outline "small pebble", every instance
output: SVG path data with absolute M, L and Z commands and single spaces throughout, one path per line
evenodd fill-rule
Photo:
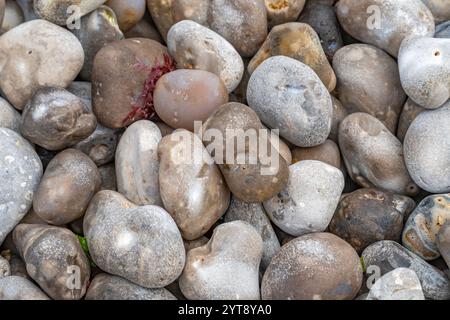
M 266 6 L 268 23 L 270 29 L 276 26 L 281 24 L 295 21 L 299 16 L 303 9 L 304 9 L 306 0 L 290 0 L 286 1 L 274 0 L 264 0 L 265 6 Z
M 129 0 L 125 1 L 119 0 L 109 0 L 104 4 L 111 8 L 115 13 L 120 28 L 123 32 L 127 32 L 132 28 L 143 18 L 146 11 L 146 0 Z
M 326 140 L 324 143 L 318 146 L 309 148 L 296 148 L 292 150 L 293 163 L 308 160 L 315 160 L 323 162 L 335 167 L 339 169 L 341 168 L 341 157 L 340 153 L 339 148 L 336 143 L 330 140 Z
M 8 260 L 1 256 L 0 257 L 0 279 L 7 277 L 11 275 L 11 270 L 10 265 L 8 261 Z
M 82 0 L 84 1 L 76 0 L 34 0 L 34 10 L 37 15 L 43 19 L 45 19 L 55 24 L 63 26 L 68 25 L 71 19 L 71 15 L 75 13 L 74 9 L 70 10 L 71 6 L 77 6 L 78 11 L 76 11 L 81 17 L 92 11 L 96 9 L 101 5 L 107 1 L 105 0 Z

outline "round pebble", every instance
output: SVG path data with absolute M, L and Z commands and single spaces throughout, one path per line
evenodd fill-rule
M 32 282 L 22 277 L 18 276 L 10 276 L 8 277 L 0 278 L 0 300 L 50 300 L 48 296 L 38 287 Z

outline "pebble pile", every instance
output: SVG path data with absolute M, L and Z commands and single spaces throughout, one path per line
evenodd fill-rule
M 450 0 L 0 0 L 0 300 L 271 300 L 450 300 Z

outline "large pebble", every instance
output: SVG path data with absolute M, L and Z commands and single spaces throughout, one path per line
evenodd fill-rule
M 10 277 L 0 278 L 0 300 L 50 300 L 48 296 L 38 287 L 32 282 L 22 277 L 18 276 L 8 276 Z
M 417 207 L 411 215 L 410 215 L 403 231 L 402 243 L 407 248 L 425 260 L 433 260 L 440 257 L 440 253 L 436 241 L 437 236 L 442 226 L 448 221 L 450 221 L 450 194 L 443 194 L 441 195 L 434 195 L 426 197 Z
M 0 128 L 0 169 L 0 208 L 0 244 L 31 208 L 34 193 L 37 189 L 43 173 L 43 169 L 41 161 L 31 145 L 17 133 L 9 129 L 4 128 Z
M 440 300 L 446 300 L 450 299 L 450 281 L 444 273 L 426 262 L 418 256 L 394 241 L 385 240 L 377 242 L 366 248 L 362 254 L 362 259 L 366 268 L 370 267 L 374 268 L 378 267 L 381 275 L 388 273 L 393 270 L 399 268 L 408 268 L 412 270 L 416 273 L 420 280 L 425 297 L 429 299 Z
M 173 61 L 168 54 L 166 47 L 153 40 L 141 38 L 115 41 L 104 46 L 96 55 L 94 59 L 92 73 L 92 97 L 94 113 L 101 124 L 112 129 L 123 128 L 139 120 L 154 117 L 153 93 L 157 80 L 163 75 L 174 69 Z
M 21 110 L 40 86 L 66 87 L 74 80 L 83 66 L 84 58 L 83 48 L 75 36 L 68 31 L 45 20 L 33 20 L 22 24 L 12 29 L 0 37 L 0 49 L 1 63 L 0 88 L 14 107 Z
M 81 141 L 91 135 L 94 131 L 97 125 L 96 117 L 88 109 L 82 100 L 73 94 L 62 88 L 42 87 L 36 91 L 36 93 L 26 106 L 22 114 L 21 124 L 20 128 L 22 135 L 30 141 L 48 150 L 54 151 L 64 149 Z
M 279 129 L 281 136 L 293 144 L 302 147 L 311 147 L 323 143 L 331 132 L 332 112 L 332 101 L 328 91 L 319 78 L 310 67 L 292 58 L 281 56 L 276 56 L 265 60 L 253 73 L 248 83 L 247 99 L 250 107 L 254 109 L 263 123 L 273 129 Z
M 402 42 L 398 59 L 399 63 L 399 68 L 402 85 L 407 95 L 418 104 L 427 109 L 435 109 L 440 107 L 449 100 L 450 96 L 450 39 L 442 39 L 422 37 L 411 37 Z M 421 64 L 416 62 L 421 60 Z
M 21 117 L 20 113 L 16 110 L 4 99 L 0 97 L 0 127 L 7 128 L 17 132 L 19 132 Z
M 443 107 L 436 110 L 423 112 L 417 116 L 409 128 L 406 135 L 404 143 L 404 152 L 406 165 L 413 180 L 423 189 L 432 193 L 446 193 L 450 192 L 450 126 L 448 125 L 450 121 L 450 101 Z
M 235 221 L 219 225 L 214 231 L 212 238 L 206 245 L 189 251 L 187 257 L 186 265 L 179 281 L 180 288 L 184 296 L 191 300 L 260 300 L 259 275 L 259 266 L 262 254 L 263 243 L 259 233 L 249 224 L 242 221 Z
M 416 274 L 413 270 L 406 268 L 398 268 L 386 274 L 376 281 L 370 290 L 366 300 L 425 300 L 420 281 Z
M 289 166 L 289 179 L 287 187 L 272 199 L 264 202 L 264 207 L 271 220 L 281 229 L 285 232 L 296 237 L 310 233 L 317 232 L 321 232 L 326 229 L 332 218 L 337 206 L 344 187 L 344 178 L 342 172 L 336 168 L 320 161 L 306 160 Z
M 56 225 L 64 225 L 82 217 L 91 199 L 100 188 L 101 179 L 100 174 L 94 162 L 86 155 L 80 151 L 73 149 L 66 149 L 53 158 L 47 167 L 38 189 L 34 195 L 33 204 L 33 208 L 37 215 L 49 224 Z
M 91 80 L 94 57 L 100 49 L 107 44 L 116 40 L 123 39 L 124 36 L 122 32 L 118 27 L 116 17 L 112 9 L 106 6 L 102 6 L 80 19 L 80 27 L 72 30 L 74 34 L 79 40 L 85 52 L 85 59 L 83 67 L 80 73 L 80 78 L 89 81 Z
M 265 6 L 266 6 L 268 23 L 269 28 L 285 23 L 292 22 L 296 20 L 304 8 L 306 0 L 291 0 L 287 1 L 271 0 L 264 0 Z
M 397 64 L 395 60 L 383 51 L 370 45 L 360 44 L 354 44 L 341 48 L 335 55 L 333 61 L 333 65 L 338 81 L 337 90 L 339 94 L 339 99 L 349 113 L 361 112 L 365 112 L 370 114 L 382 121 L 391 132 L 395 134 L 399 115 L 406 98 L 406 96 L 402 88 Z
M 264 271 L 268 266 L 272 258 L 280 250 L 280 243 L 261 203 L 254 203 L 252 204 L 241 201 L 235 197 L 232 197 L 230 205 L 224 217 L 224 221 L 227 222 L 235 221 L 239 220 L 247 222 L 253 226 L 259 233 L 263 241 L 263 246 L 262 257 L 260 267 L 261 271 Z
M 327 57 L 331 62 L 335 53 L 344 45 L 343 40 L 333 4 L 334 4 L 334 0 L 329 0 L 327 1 L 307 1 L 306 5 L 298 21 L 309 24 L 317 33 L 320 37 L 322 46 Z
M 76 14 L 82 17 L 86 14 L 94 10 L 107 1 L 105 0 L 82 0 L 84 1 L 76 0 L 34 0 L 34 10 L 36 14 L 40 17 L 49 21 L 55 24 L 63 26 L 66 25 L 70 25 L 70 21 L 75 18 L 71 17 Z
M 350 245 L 341 239 L 329 233 L 314 233 L 297 238 L 285 244 L 271 262 L 263 277 L 261 291 L 263 299 L 280 300 L 350 300 L 356 297 L 362 284 L 363 276 L 362 269 L 358 255 Z
M 118 191 L 134 203 L 141 205 L 162 205 L 160 193 L 159 172 L 158 145 L 162 137 L 159 129 L 153 122 L 145 120 L 140 120 L 129 127 L 122 136 L 118 145 L 115 158 L 115 163 Z
M 13 233 L 14 242 L 22 257 L 26 265 L 27 272 L 51 298 L 59 300 L 79 300 L 84 296 L 90 276 L 90 267 L 89 262 L 75 234 L 65 228 L 42 225 L 20 224 L 15 229 Z
M 360 189 L 343 197 L 340 202 L 337 210 L 330 224 L 330 231 L 350 243 L 359 254 L 368 246 L 380 240 L 389 240 L 400 241 L 403 228 L 403 223 L 405 216 L 411 212 L 415 206 L 415 202 L 411 199 L 407 197 L 375 189 Z
M 217 109 L 228 102 L 228 94 L 227 89 L 219 77 L 213 73 L 201 70 L 176 70 L 165 75 L 157 82 L 154 94 L 154 100 L 155 110 L 161 120 L 173 128 L 182 128 L 193 131 L 195 121 L 204 121 Z
M 433 16 L 429 9 L 419 0 L 342 0 L 337 3 L 337 15 L 343 29 L 353 37 L 363 42 L 374 45 L 384 50 L 393 56 L 397 57 L 402 40 L 410 36 L 433 36 L 435 31 L 435 25 Z
M 319 77 L 329 91 L 334 91 L 336 84 L 336 76 L 328 61 L 321 45 L 321 42 L 319 37 L 312 27 L 307 24 L 303 23 L 292 22 L 274 27 L 270 32 L 266 40 L 248 65 L 248 70 L 251 75 L 261 63 L 270 57 L 280 55 L 289 57 L 297 60 L 309 66 Z
M 102 273 L 95 276 L 92 281 L 86 294 L 85 300 L 160 300 L 177 300 L 168 290 L 164 288 L 150 289 L 141 287 L 123 278 Z
M 230 193 L 219 170 L 198 136 L 186 130 L 180 129 L 160 141 L 158 148 L 158 154 L 160 161 L 159 177 L 161 198 L 165 209 L 172 215 L 185 240 L 193 240 L 203 236 L 225 212 L 229 205 Z
M 104 271 L 114 275 L 120 276 L 134 283 L 147 288 L 161 288 L 175 281 L 182 272 L 185 262 L 185 251 L 181 235 L 173 219 L 164 209 L 153 205 L 140 207 L 130 202 L 120 194 L 113 191 L 100 191 L 92 200 L 85 215 L 83 227 L 92 259 Z
M 273 145 L 275 141 L 271 139 L 272 133 L 265 130 L 257 115 L 251 108 L 239 103 L 227 103 L 214 112 L 202 127 L 202 140 L 208 150 L 221 170 L 230 191 L 242 201 L 254 203 L 259 203 L 271 198 L 280 192 L 287 183 L 288 175 L 288 168 L 286 162 Z M 250 143 L 245 142 L 248 136 Z M 236 147 L 236 139 L 238 142 Z
M 419 190 L 417 186 L 411 179 L 406 168 L 403 156 L 403 151 L 401 142 L 385 127 L 381 121 L 370 115 L 365 113 L 355 113 L 350 115 L 341 123 L 339 131 L 339 145 L 348 171 L 353 180 L 363 187 L 368 188 L 375 187 L 387 190 L 397 194 L 416 195 Z
M 168 34 L 167 39 L 168 49 L 171 55 L 175 59 L 178 68 L 191 69 L 198 69 L 215 73 L 224 83 L 229 93 L 233 91 L 239 84 L 243 76 L 244 70 L 244 64 L 239 54 L 233 47 L 233 46 L 217 33 L 193 21 L 184 20 L 172 26 Z

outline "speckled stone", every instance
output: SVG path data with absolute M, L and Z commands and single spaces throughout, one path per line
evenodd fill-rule
M 186 298 L 192 300 L 260 300 L 259 277 L 259 266 L 262 254 L 263 243 L 259 233 L 248 223 L 241 221 L 235 221 L 219 225 L 215 230 L 212 237 L 207 245 L 188 251 L 186 265 L 179 281 L 180 289 Z
M 153 122 L 146 120 L 140 120 L 128 127 L 120 139 L 116 152 L 115 159 L 115 163 L 118 191 L 131 201 L 139 205 L 162 205 L 159 182 L 159 169 L 160 165 L 158 157 L 158 145 L 162 138 L 160 130 Z
M 247 99 L 250 107 L 255 110 L 262 122 L 271 128 L 280 130 L 280 136 L 299 147 L 311 147 L 323 143 L 331 132 L 332 112 L 332 101 L 327 89 L 319 78 L 310 67 L 292 58 L 280 56 L 275 56 L 264 61 L 252 74 L 248 84 Z
M 78 6 L 80 16 L 83 16 L 88 13 L 97 8 L 102 4 L 106 2 L 106 0 L 82 0 L 84 1 L 76 0 L 34 0 L 34 10 L 36 14 L 40 17 L 49 21 L 55 24 L 63 26 L 67 24 L 71 16 L 74 12 L 68 9 L 69 7 L 74 5 Z
M 350 300 L 357 296 L 363 280 L 363 273 L 358 255 L 350 245 L 333 234 L 327 233 L 314 233 L 297 238 L 285 244 L 272 260 L 263 277 L 261 289 L 263 300 Z
M 86 294 L 85 300 L 177 300 L 168 290 L 164 288 L 150 289 L 141 287 L 127 280 L 120 277 L 102 273 L 97 275 L 96 275 L 92 281 Z
M 82 298 L 86 291 L 90 275 L 90 267 L 89 262 L 75 234 L 65 228 L 42 225 L 20 224 L 15 229 L 13 235 L 13 240 L 23 259 L 26 265 L 27 272 L 51 298 L 59 300 L 78 300 Z
M 20 113 L 15 109 L 4 99 L 0 97 L 0 127 L 7 128 L 17 132 L 19 132 L 21 117 Z
M 439 109 L 430 111 L 423 112 L 417 116 L 409 128 L 404 141 L 404 153 L 406 165 L 413 180 L 423 189 L 431 193 L 446 193 L 450 192 L 450 127 L 448 124 L 450 120 L 450 101 L 445 106 Z
M 16 276 L 8 276 L 10 277 L 0 278 L 0 300 L 50 300 L 48 296 L 38 287 L 32 282 L 22 277 Z
M 353 113 L 346 118 L 341 124 L 339 130 L 339 144 L 341 152 L 349 174 L 354 181 L 363 187 L 368 188 L 374 187 L 390 191 L 394 193 L 414 196 L 419 192 L 419 188 L 412 180 L 405 165 L 402 144 L 388 129 L 381 121 L 370 115 L 365 113 Z
M 177 68 L 192 69 L 198 69 L 208 71 L 216 74 L 223 82 L 227 88 L 229 93 L 233 91 L 239 84 L 243 76 L 244 70 L 244 65 L 241 57 L 231 44 L 218 34 L 211 30 L 193 21 L 183 20 L 172 26 L 167 37 L 168 50 L 177 63 Z
M 440 257 L 440 253 L 436 242 L 436 238 L 442 226 L 448 221 L 450 221 L 450 194 L 443 194 L 441 195 L 434 195 L 426 197 L 416 208 L 410 216 L 403 231 L 402 243 L 405 247 L 418 255 L 425 260 L 433 260 Z
M 436 241 L 438 249 L 446 263 L 449 268 L 450 268 L 450 221 L 447 221 L 441 228 L 437 235 Z
M 343 196 L 330 224 L 330 231 L 350 243 L 359 254 L 368 246 L 378 241 L 385 240 L 389 240 L 400 241 L 402 233 L 404 218 L 415 208 L 415 202 L 411 198 L 375 189 L 360 189 L 347 195 Z
M 265 6 L 266 6 L 269 29 L 277 25 L 289 22 L 292 22 L 296 20 L 304 8 L 306 0 L 291 0 L 287 1 L 271 0 L 264 0 Z
M 416 274 L 413 270 L 406 268 L 398 268 L 386 274 L 376 281 L 370 290 L 366 300 L 425 300 L 420 281 Z
M 376 266 L 380 268 L 381 276 L 397 268 L 408 268 L 414 271 L 420 279 L 425 298 L 436 300 L 446 300 L 450 299 L 450 280 L 445 274 L 396 242 L 387 240 L 377 242 L 366 248 L 362 254 L 363 262 L 367 269 L 370 266 Z
M 31 208 L 34 193 L 37 189 L 43 173 L 42 163 L 31 145 L 16 132 L 5 128 L 0 128 L 0 169 L 0 202 L 0 244 Z
M 342 172 L 338 169 L 323 162 L 311 160 L 306 160 L 289 166 L 289 179 L 287 187 L 276 196 L 269 200 L 264 202 L 264 207 L 268 215 L 272 222 L 285 232 L 296 237 L 310 233 L 325 231 L 332 218 L 337 206 L 344 187 L 344 178 Z
M 173 219 L 164 209 L 152 205 L 139 207 L 130 202 L 119 193 L 112 191 L 100 191 L 92 200 L 85 215 L 83 227 L 90 251 L 91 256 L 95 263 L 104 271 L 124 278 L 146 288 L 161 288 L 175 281 L 182 272 L 185 261 L 185 251 L 181 235 Z
M 259 233 L 263 241 L 263 248 L 262 257 L 260 265 L 260 270 L 263 271 L 266 269 L 274 255 L 280 250 L 280 243 L 261 203 L 248 204 L 242 201 L 233 196 L 230 205 L 224 217 L 224 222 L 230 222 L 239 220 L 247 222 L 253 226 Z
M 427 109 L 435 109 L 440 107 L 450 99 L 450 39 L 443 39 L 427 37 L 411 37 L 402 42 L 398 58 L 399 69 L 402 85 L 407 95 L 418 104 Z M 421 64 L 416 62 L 421 60 Z
M 344 30 L 353 37 L 363 42 L 375 45 L 396 57 L 402 40 L 410 36 L 433 36 L 435 31 L 435 25 L 433 16 L 429 9 L 419 0 L 342 0 L 337 3 L 336 9 L 339 21 Z

